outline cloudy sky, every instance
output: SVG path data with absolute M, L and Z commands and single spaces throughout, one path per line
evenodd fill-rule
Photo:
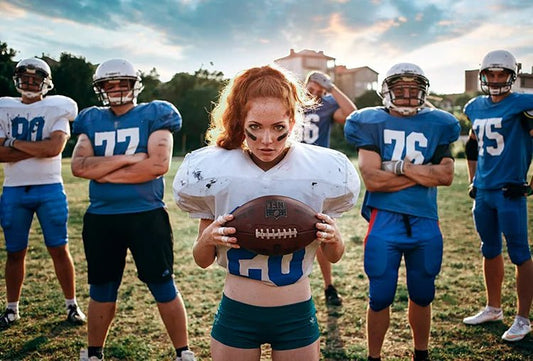
M 493 49 L 505 49 L 511 51 L 523 65 L 524 72 L 531 73 L 533 64 L 533 1 L 529 0 L 320 0 L 18 0 L 0 0 L 0 40 L 17 51 L 17 59 L 45 54 L 57 59 L 64 52 L 84 57 L 94 65 L 111 58 L 122 57 L 130 60 L 140 70 L 147 72 L 155 67 L 164 82 L 177 72 L 193 72 L 200 68 L 221 71 L 228 77 L 245 68 L 266 64 L 288 55 L 291 48 L 297 51 L 305 49 L 320 51 L 336 59 L 336 64 L 351 67 L 368 66 L 383 75 L 395 62 L 406 61 L 417 63 L 424 69 L 431 83 L 431 90 L 440 93 L 464 92 L 464 69 L 477 69 L 484 54 Z

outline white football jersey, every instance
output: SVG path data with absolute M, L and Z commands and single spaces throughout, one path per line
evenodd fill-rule
M 77 104 L 70 98 L 60 95 L 46 96 L 43 100 L 30 104 L 21 103 L 21 98 L 4 97 L 0 98 L 0 138 L 14 138 L 26 141 L 39 141 L 50 137 L 51 132 L 60 131 L 70 135 L 69 121 L 73 121 L 77 114 Z M 54 157 L 46 158 L 31 158 L 11 163 L 4 163 L 4 186 L 17 186 L 62 183 L 61 170 L 61 154 Z
M 192 218 L 214 219 L 220 215 L 230 213 L 237 207 L 255 198 L 266 195 L 280 195 L 292 197 L 310 206 L 316 211 L 336 217 L 352 208 L 356 203 L 360 188 L 359 177 L 353 165 L 345 155 L 337 151 L 321 147 L 298 143 L 293 143 L 286 155 L 277 165 L 265 172 L 254 163 L 246 151 L 240 149 L 226 150 L 219 147 L 206 147 L 188 154 L 179 168 L 174 180 L 173 188 L 175 201 L 181 209 L 189 213 Z M 232 249 L 222 246 L 217 246 L 217 262 L 230 273 L 259 280 L 279 286 L 291 284 L 310 274 L 318 243 L 314 241 L 304 249 L 284 256 L 271 256 L 259 255 L 244 249 Z

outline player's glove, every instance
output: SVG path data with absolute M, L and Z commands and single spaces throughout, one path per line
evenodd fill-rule
M 334 84 L 329 76 L 323 73 L 319 72 L 314 72 L 309 76 L 308 81 L 312 81 L 317 83 L 318 84 L 329 92 L 333 87 Z
M 12 148 L 14 144 L 14 143 L 16 140 L 16 138 L 6 138 L 4 141 L 3 146 L 6 147 L 10 147 Z
M 511 183 L 507 184 L 502 188 L 503 194 L 506 198 L 515 199 L 513 198 L 518 198 L 524 196 L 528 196 L 532 194 L 533 193 L 533 189 L 526 183 L 522 184 L 518 184 Z
M 474 199 L 476 198 L 477 188 L 472 184 L 470 184 L 468 190 L 468 194 L 470 198 Z
M 400 175 L 404 174 L 404 161 L 402 160 L 396 160 L 394 161 L 383 161 L 381 165 L 381 169 L 385 171 L 394 173 L 395 174 Z

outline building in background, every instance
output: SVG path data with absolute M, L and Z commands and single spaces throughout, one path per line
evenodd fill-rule
M 513 85 L 512 90 L 513 92 L 522 93 L 533 93 L 533 66 L 530 73 L 532 74 L 527 73 L 519 72 L 517 79 Z M 465 93 L 480 92 L 481 90 L 479 82 L 479 72 L 478 68 L 473 70 L 465 70 Z
M 311 71 L 319 71 L 327 74 L 331 76 L 334 81 L 335 58 L 325 55 L 322 50 L 317 52 L 315 51 L 306 49 L 299 52 L 295 52 L 294 49 L 290 49 L 290 53 L 288 56 L 274 60 L 275 63 L 290 71 L 300 78 L 301 81 L 305 80 L 306 75 Z
M 292 72 L 303 81 L 310 71 L 320 71 L 329 75 L 335 83 L 338 88 L 348 96 L 352 100 L 368 91 L 377 89 L 378 73 L 367 66 L 350 69 L 343 65 L 335 65 L 335 58 L 324 54 L 323 51 L 317 51 L 305 49 L 297 53 L 291 48 L 288 56 L 274 60 L 275 63 Z
M 378 73 L 369 67 L 365 66 L 356 68 L 348 68 L 342 64 L 334 68 L 335 79 L 335 83 L 351 100 L 362 95 L 366 92 L 370 90 L 376 91 L 378 82 Z

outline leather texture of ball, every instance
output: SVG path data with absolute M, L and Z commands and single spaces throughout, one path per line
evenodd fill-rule
M 316 239 L 316 223 L 320 221 L 316 216 L 316 212 L 309 206 L 295 199 L 284 196 L 270 195 L 254 199 L 237 208 L 232 212 L 234 219 L 225 223 L 224 227 L 235 227 L 237 232 L 231 236 L 237 237 L 237 242 L 241 247 L 263 255 L 283 255 L 292 253 L 305 247 Z

